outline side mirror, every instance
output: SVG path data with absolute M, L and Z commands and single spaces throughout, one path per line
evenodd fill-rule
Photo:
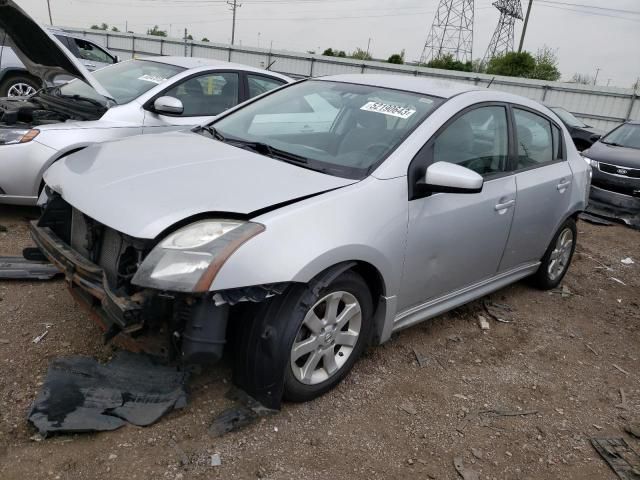
M 465 167 L 443 161 L 434 163 L 427 168 L 424 180 L 423 187 L 431 192 L 458 193 L 478 193 L 482 191 L 483 185 L 483 177 L 477 173 Z
M 119 63 L 121 60 L 119 56 L 117 55 L 116 54 L 113 58 L 114 62 L 112 63 Z
M 153 107 L 155 112 L 162 114 L 178 115 L 183 113 L 184 109 L 182 102 L 178 99 L 174 97 L 168 96 L 164 96 L 157 98 L 154 102 Z

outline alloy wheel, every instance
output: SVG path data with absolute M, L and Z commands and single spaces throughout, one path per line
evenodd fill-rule
M 309 385 L 314 385 L 324 382 L 338 373 L 354 350 L 362 329 L 362 309 L 355 296 L 345 291 L 331 292 L 319 300 L 310 309 L 305 316 L 291 349 L 290 362 L 293 373 L 296 379 L 302 383 Z
M 32 95 L 37 92 L 32 86 L 26 83 L 15 83 L 8 89 L 7 96 L 10 97 L 28 96 Z
M 571 229 L 565 228 L 558 237 L 555 247 L 550 256 L 547 271 L 550 280 L 554 281 L 562 275 L 568 266 L 572 251 L 574 239 L 573 233 Z

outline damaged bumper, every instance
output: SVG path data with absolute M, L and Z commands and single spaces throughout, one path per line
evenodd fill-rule
M 594 186 L 591 186 L 589 204 L 587 212 L 597 215 L 618 220 L 634 228 L 640 229 L 640 197 L 633 196 L 608 190 Z

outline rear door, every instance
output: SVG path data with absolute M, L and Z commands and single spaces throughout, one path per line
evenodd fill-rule
M 517 148 L 513 166 L 517 188 L 518 201 L 515 208 L 513 224 L 504 257 L 499 267 L 502 272 L 524 264 L 541 260 L 553 236 L 568 212 L 572 185 L 572 172 L 566 159 L 566 148 L 560 126 L 538 111 L 512 105 L 511 111 Z
M 475 171 L 483 176 L 485 181 L 482 192 L 473 194 L 437 193 L 421 198 L 410 199 L 406 256 L 399 302 L 400 309 L 404 310 L 483 281 L 496 275 L 509 235 L 516 198 L 515 178 L 509 170 L 510 141 L 507 104 L 492 103 L 475 105 L 461 112 L 447 124 L 429 141 L 412 162 L 409 173 L 410 183 L 422 177 L 430 164 L 440 161 L 455 163 Z
M 190 126 L 199 125 L 210 121 L 216 116 L 239 103 L 241 96 L 241 85 L 239 71 L 213 71 L 194 75 L 183 80 L 165 90 L 145 105 L 144 133 L 157 133 L 170 130 L 183 129 Z M 168 96 L 176 98 L 182 102 L 184 110 L 181 114 L 170 115 L 153 111 L 153 101 L 160 96 Z

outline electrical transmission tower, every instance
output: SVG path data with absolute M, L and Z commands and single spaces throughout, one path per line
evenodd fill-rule
M 425 63 L 449 54 L 455 59 L 463 62 L 472 61 L 473 32 L 474 16 L 474 0 L 440 0 L 438 8 L 424 47 L 420 62 Z
M 500 13 L 500 17 L 497 26 L 484 57 L 483 64 L 487 63 L 494 57 L 514 50 L 514 28 L 516 19 L 522 20 L 523 16 L 521 0 L 497 0 L 492 4 Z

